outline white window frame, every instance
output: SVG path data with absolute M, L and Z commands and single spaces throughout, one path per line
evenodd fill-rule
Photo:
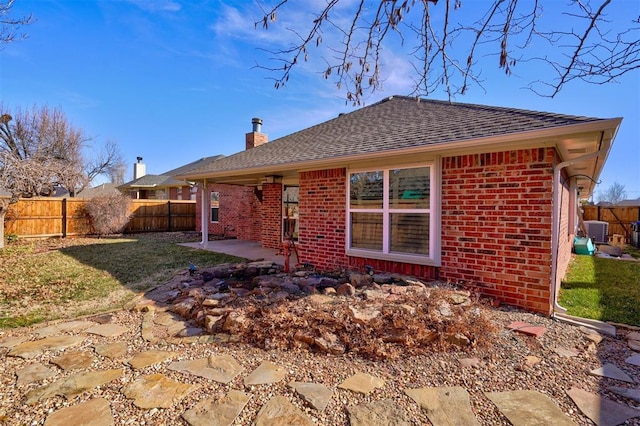
M 439 159 L 415 164 L 401 164 L 392 166 L 351 169 L 347 170 L 346 213 L 346 254 L 350 256 L 384 260 L 396 261 L 404 263 L 437 266 L 441 266 L 441 181 Z M 429 209 L 401 209 L 389 207 L 389 178 L 391 170 L 430 167 L 430 190 Z M 429 256 L 417 254 L 390 252 L 390 220 L 392 213 L 429 213 Z M 383 204 L 382 209 L 360 208 L 351 208 L 350 197 L 351 174 L 378 171 L 383 172 Z M 383 232 L 382 251 L 370 249 L 351 248 L 351 213 L 375 213 L 383 213 Z

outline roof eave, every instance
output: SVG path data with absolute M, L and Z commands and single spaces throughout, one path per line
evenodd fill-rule
M 437 143 L 408 148 L 367 153 L 346 155 L 317 160 L 309 160 L 257 167 L 232 169 L 221 171 L 207 171 L 195 174 L 181 175 L 174 177 L 191 181 L 207 179 L 212 179 L 253 174 L 270 174 L 290 170 L 320 168 L 348 162 L 373 160 L 386 158 L 393 156 L 409 155 L 423 153 L 450 151 L 458 151 L 468 149 L 476 150 L 480 147 L 499 146 L 507 144 L 512 146 L 536 139 L 551 139 L 558 136 L 576 133 L 598 132 L 610 130 L 612 134 L 612 140 L 623 118 L 611 118 L 555 127 L 477 138 L 472 138 L 458 141 Z

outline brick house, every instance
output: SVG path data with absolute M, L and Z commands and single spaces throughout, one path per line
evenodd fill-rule
M 295 238 L 300 261 L 311 263 L 321 270 L 370 266 L 375 270 L 408 274 L 422 278 L 447 280 L 472 287 L 503 302 L 546 314 L 553 313 L 559 285 L 569 261 L 577 218 L 578 199 L 589 197 L 599 176 L 620 123 L 620 118 L 604 119 L 394 96 L 347 114 L 267 143 L 267 136 L 261 132 L 261 120 L 253 119 L 253 131 L 246 135 L 246 150 L 192 170 L 181 176 L 207 189 L 199 195 L 200 229 L 206 237 L 213 229 L 244 239 L 259 241 L 264 247 L 278 249 L 286 236 Z
M 158 175 L 146 173 L 146 166 L 142 161 L 142 157 L 138 157 L 133 169 L 133 180 L 125 183 L 117 187 L 121 192 L 128 193 L 131 198 L 136 199 L 180 200 L 188 200 L 195 199 L 196 193 L 191 185 L 182 180 L 175 179 L 174 176 L 184 173 L 191 169 L 206 166 L 215 161 L 223 157 L 223 155 L 217 155 L 215 156 L 205 157 Z

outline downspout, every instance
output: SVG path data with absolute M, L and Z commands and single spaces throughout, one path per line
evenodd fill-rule
M 608 146 L 603 146 L 603 134 L 601 134 L 599 150 L 592 153 L 559 163 L 554 167 L 553 178 L 553 199 L 552 222 L 552 262 L 551 266 L 552 310 L 551 317 L 554 318 L 556 314 L 556 310 L 563 311 L 566 310 L 557 304 L 557 271 L 560 231 L 560 204 L 559 199 L 561 188 L 561 173 L 562 169 L 580 162 L 597 157 L 606 153 Z
M 203 179 L 203 183 L 201 195 L 201 224 L 202 238 L 200 244 L 203 249 L 206 249 L 208 246 L 208 234 L 209 236 L 208 227 L 208 209 L 207 182 L 207 178 Z

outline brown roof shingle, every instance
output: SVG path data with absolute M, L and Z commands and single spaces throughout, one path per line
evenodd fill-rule
M 266 144 L 220 159 L 205 166 L 189 170 L 185 176 L 197 176 L 212 172 L 221 172 L 269 166 L 285 166 L 292 163 L 320 161 L 352 155 L 390 151 L 530 131 L 601 120 L 594 118 L 508 108 L 422 99 L 400 96 L 393 96 L 379 102 L 283 137 Z

